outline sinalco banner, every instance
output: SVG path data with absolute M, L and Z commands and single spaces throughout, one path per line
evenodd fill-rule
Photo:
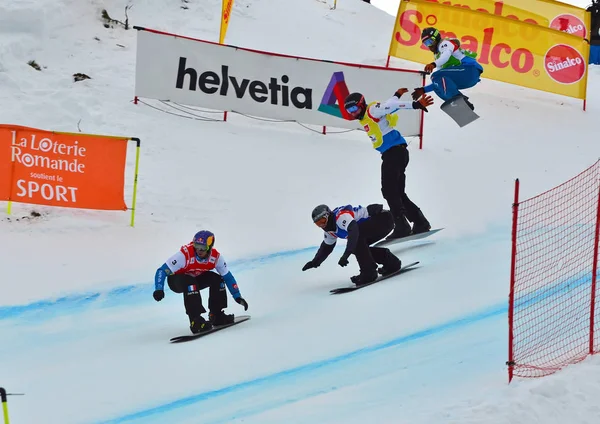
M 0 125 L 0 200 L 54 206 L 87 209 L 110 210 L 127 210 L 124 198 L 124 181 L 128 138 L 94 135 L 61 133 L 19 126 Z
M 422 86 L 423 78 L 418 71 L 331 62 L 322 60 L 294 57 L 228 46 L 137 27 L 138 31 L 135 88 L 135 96 L 246 114 L 285 121 L 295 121 L 300 123 L 354 129 L 363 129 L 357 120 L 349 120 L 344 109 L 339 107 L 350 92 L 362 92 L 368 101 L 384 101 L 393 96 L 398 88 L 406 87 L 410 90 Z M 398 112 L 398 129 L 406 136 L 420 136 L 421 110 L 403 110 Z M 410 94 L 405 94 L 406 101 L 412 101 Z
M 458 7 L 464 9 L 478 11 L 524 22 L 551 28 L 584 38 L 589 39 L 591 27 L 591 13 L 579 7 L 553 0 L 504 0 L 500 1 L 494 0 L 425 0 L 429 2 Z
M 482 77 L 581 99 L 586 99 L 587 69 L 589 46 L 586 40 L 578 36 L 518 20 L 514 18 L 422 0 L 401 0 L 388 55 L 420 63 L 430 63 L 434 59 L 431 51 L 421 44 L 420 37 L 422 29 L 431 25 L 439 29 L 443 37 L 456 38 L 461 42 L 461 48 L 477 53 L 477 60 L 485 67 Z M 535 19 L 530 15 L 522 15 L 528 19 Z

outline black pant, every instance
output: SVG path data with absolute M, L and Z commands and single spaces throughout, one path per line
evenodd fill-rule
M 219 274 L 209 271 L 201 274 L 195 277 L 183 274 L 168 275 L 167 280 L 170 289 L 176 293 L 183 293 L 183 297 L 186 314 L 189 316 L 190 320 L 196 318 L 207 311 L 202 304 L 202 300 L 200 290 L 209 287 L 209 299 L 208 304 L 210 312 L 216 313 L 227 307 L 227 300 L 225 284 L 222 278 Z
M 419 219 L 419 207 L 411 201 L 405 192 L 406 178 L 405 172 L 409 161 L 409 153 L 406 145 L 399 145 L 390 148 L 382 154 L 381 177 L 381 191 L 389 206 L 391 212 L 396 222 L 404 216 L 411 222 L 416 223 Z
M 384 211 L 358 223 L 359 233 L 359 238 L 354 253 L 360 268 L 361 274 L 372 272 L 377 269 L 377 264 L 392 268 L 399 263 L 399 259 L 386 248 L 378 247 L 370 247 L 370 245 L 384 238 L 394 227 L 394 220 L 390 211 Z

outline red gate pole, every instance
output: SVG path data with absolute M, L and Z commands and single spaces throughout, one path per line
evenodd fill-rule
M 590 325 L 589 348 L 589 353 L 594 355 L 594 341 L 595 311 L 595 307 L 597 279 L 597 270 L 599 249 L 600 233 L 600 186 L 599 184 L 598 193 L 597 212 L 596 217 L 594 251 L 593 257 L 591 293 L 590 312 Z
M 512 207 L 512 230 L 511 253 L 510 289 L 509 295 L 508 316 L 508 322 L 509 328 L 508 335 L 509 339 L 508 348 L 508 370 L 509 384 L 512 380 L 513 376 L 514 359 L 513 348 L 513 334 L 514 302 L 515 275 L 516 265 L 517 233 L 518 212 L 519 200 L 519 187 L 520 189 L 519 179 L 515 179 L 514 200 Z
M 423 141 L 424 121 L 425 117 L 424 112 L 424 110 L 421 110 L 421 119 L 420 126 L 419 145 L 419 149 L 423 149 Z M 424 73 L 422 76 L 422 85 L 424 88 L 426 81 L 426 76 Z

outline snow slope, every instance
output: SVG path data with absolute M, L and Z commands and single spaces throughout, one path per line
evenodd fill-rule
M 482 119 L 461 130 L 435 107 L 426 116 L 424 150 L 411 143 L 407 191 L 435 226 L 447 229 L 428 240 L 393 249 L 403 261 L 421 260 L 421 267 L 395 280 L 352 295 L 330 297 L 327 290 L 345 283 L 357 271 L 354 259 L 346 269 L 337 266 L 341 245 L 318 270 L 299 271 L 320 243 L 321 234 L 308 217 L 315 204 L 380 203 L 379 158 L 361 132 L 322 135 L 296 124 L 263 122 L 231 113 L 227 122 L 189 120 L 132 103 L 135 60 L 135 31 L 103 27 L 99 12 L 104 7 L 115 20 L 130 3 L 129 23 L 216 41 L 218 36 L 220 0 L 161 1 L 29 0 L 0 5 L 0 102 L 4 122 L 49 129 L 141 137 L 142 143 L 136 227 L 129 228 L 127 214 L 13 205 L 13 215 L 0 218 L 0 266 L 6 273 L 0 284 L 0 386 L 27 395 L 10 399 L 11 418 L 14 423 L 163 422 L 411 422 L 462 422 L 509 423 L 526 421 L 583 423 L 593 421 L 600 387 L 592 382 L 598 368 L 596 358 L 546 379 L 506 385 L 506 298 L 508 290 L 510 215 L 514 178 L 520 178 L 523 199 L 558 184 L 595 162 L 599 152 L 594 120 L 600 111 L 600 68 L 590 69 L 588 112 L 582 112 L 579 101 L 485 80 L 471 92 Z M 290 54 L 384 65 L 394 17 L 361 1 L 339 0 L 336 10 L 318 0 L 287 1 L 236 0 L 226 43 Z M 180 297 L 169 292 L 159 305 L 151 297 L 154 270 L 200 228 L 211 228 L 250 305 L 251 321 L 200 342 L 171 346 L 165 340 L 188 329 Z M 74 72 L 87 73 L 93 79 L 73 84 Z M 26 64 L 30 59 L 44 66 L 40 73 Z M 40 218 L 23 220 L 32 210 L 43 212 Z M 228 310 L 239 315 L 243 310 L 232 301 Z M 395 66 L 416 67 L 395 59 Z

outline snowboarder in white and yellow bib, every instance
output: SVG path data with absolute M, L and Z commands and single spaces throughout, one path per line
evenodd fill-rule
M 421 211 L 408 197 L 405 192 L 405 171 L 409 161 L 409 157 L 406 140 L 396 128 L 398 116 L 394 113 L 401 109 L 421 109 L 427 112 L 427 106 L 433 105 L 433 97 L 424 94 L 418 101 L 400 101 L 401 96 L 409 90 L 405 88 L 396 90 L 395 95 L 383 103 L 375 102 L 367 104 L 364 96 L 360 93 L 352 93 L 345 100 L 345 108 L 348 114 L 359 121 L 370 138 L 374 149 L 381 153 L 382 161 L 381 174 L 382 194 L 389 206 L 395 222 L 395 228 L 388 238 L 399 238 L 428 231 L 432 228 Z M 407 219 L 413 223 L 412 229 Z

